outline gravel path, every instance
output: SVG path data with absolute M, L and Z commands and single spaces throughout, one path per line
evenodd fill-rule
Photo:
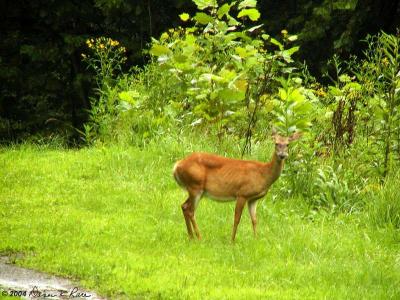
M 0 257 L 0 297 L 5 296 L 19 297 L 25 299 L 78 299 L 99 300 L 103 300 L 106 298 L 101 298 L 94 293 L 94 292 L 83 289 L 69 280 L 51 275 L 16 266 L 9 263 L 9 257 Z

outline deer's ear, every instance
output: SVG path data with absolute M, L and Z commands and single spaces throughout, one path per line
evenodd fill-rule
M 271 133 L 271 135 L 274 139 L 277 135 L 277 131 L 275 127 L 273 127 Z
M 303 134 L 301 132 L 297 132 L 295 133 L 290 136 L 289 136 L 288 140 L 289 138 L 289 142 L 290 142 L 294 141 L 302 137 Z

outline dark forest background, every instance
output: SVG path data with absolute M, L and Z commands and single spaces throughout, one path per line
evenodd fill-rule
M 187 0 L 97 0 L 61 1 L 57 0 L 21 1 L 1 0 L 0 8 L 0 142 L 13 142 L 28 138 L 56 134 L 62 134 L 72 141 L 77 139 L 78 132 L 87 118 L 87 112 L 90 108 L 90 97 L 95 87 L 93 76 L 82 61 L 81 54 L 85 52 L 85 41 L 91 37 L 107 36 L 119 41 L 127 48 L 128 60 L 125 68 L 145 65 L 148 58 L 145 51 L 152 36 L 157 37 L 168 28 L 178 26 L 181 22 L 177 14 L 196 11 L 194 4 Z M 375 34 L 382 30 L 388 33 L 395 33 L 400 24 L 400 0 L 321 0 L 317 1 L 301 0 L 258 0 L 258 7 L 265 30 L 273 36 L 278 36 L 283 28 L 294 34 L 298 34 L 300 50 L 296 57 L 298 61 L 305 61 L 312 75 L 321 81 L 326 68 L 326 61 L 335 54 L 345 58 L 352 54 L 361 55 L 365 45 L 362 41 L 368 34 Z

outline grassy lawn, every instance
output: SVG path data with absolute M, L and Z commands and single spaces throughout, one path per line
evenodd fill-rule
M 113 299 L 138 299 L 149 298 L 174 299 L 400 299 L 400 235 L 398 230 L 389 227 L 379 228 L 369 225 L 363 213 L 333 216 L 326 213 L 312 213 L 303 199 L 282 199 L 272 196 L 276 188 L 261 202 L 258 209 L 259 238 L 253 239 L 250 219 L 246 210 L 239 226 L 236 244 L 230 242 L 234 203 L 221 204 L 203 198 L 196 213 L 203 241 L 188 241 L 180 205 L 187 195 L 174 183 L 171 172 L 174 161 L 185 155 L 180 145 L 170 146 L 148 146 L 145 151 L 137 148 L 110 147 L 75 150 L 40 149 L 28 146 L 12 149 L 8 148 L 0 150 L 0 253 L 23 252 L 25 257 L 16 261 L 20 265 L 76 279 L 84 286 Z M 269 156 L 261 152 L 253 157 L 261 159 Z

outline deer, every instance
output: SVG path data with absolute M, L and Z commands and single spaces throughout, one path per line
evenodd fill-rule
M 234 242 L 244 206 L 247 204 L 252 224 L 253 231 L 255 238 L 257 234 L 256 230 L 257 226 L 256 210 L 258 200 L 265 196 L 273 183 L 279 178 L 283 168 L 285 159 L 288 157 L 288 145 L 302 136 L 301 132 L 297 132 L 288 137 L 279 135 L 273 128 L 272 135 L 275 145 L 271 161 L 265 163 L 258 161 L 234 159 L 207 153 L 199 152 L 195 152 L 183 159 L 175 163 L 173 170 L 173 175 L 177 183 L 188 192 L 188 198 L 181 206 L 187 229 L 188 235 L 190 239 L 194 239 L 193 230 L 196 236 L 200 241 L 201 235 L 195 217 L 195 212 L 201 198 L 204 196 L 220 202 L 236 201 L 231 239 Z

